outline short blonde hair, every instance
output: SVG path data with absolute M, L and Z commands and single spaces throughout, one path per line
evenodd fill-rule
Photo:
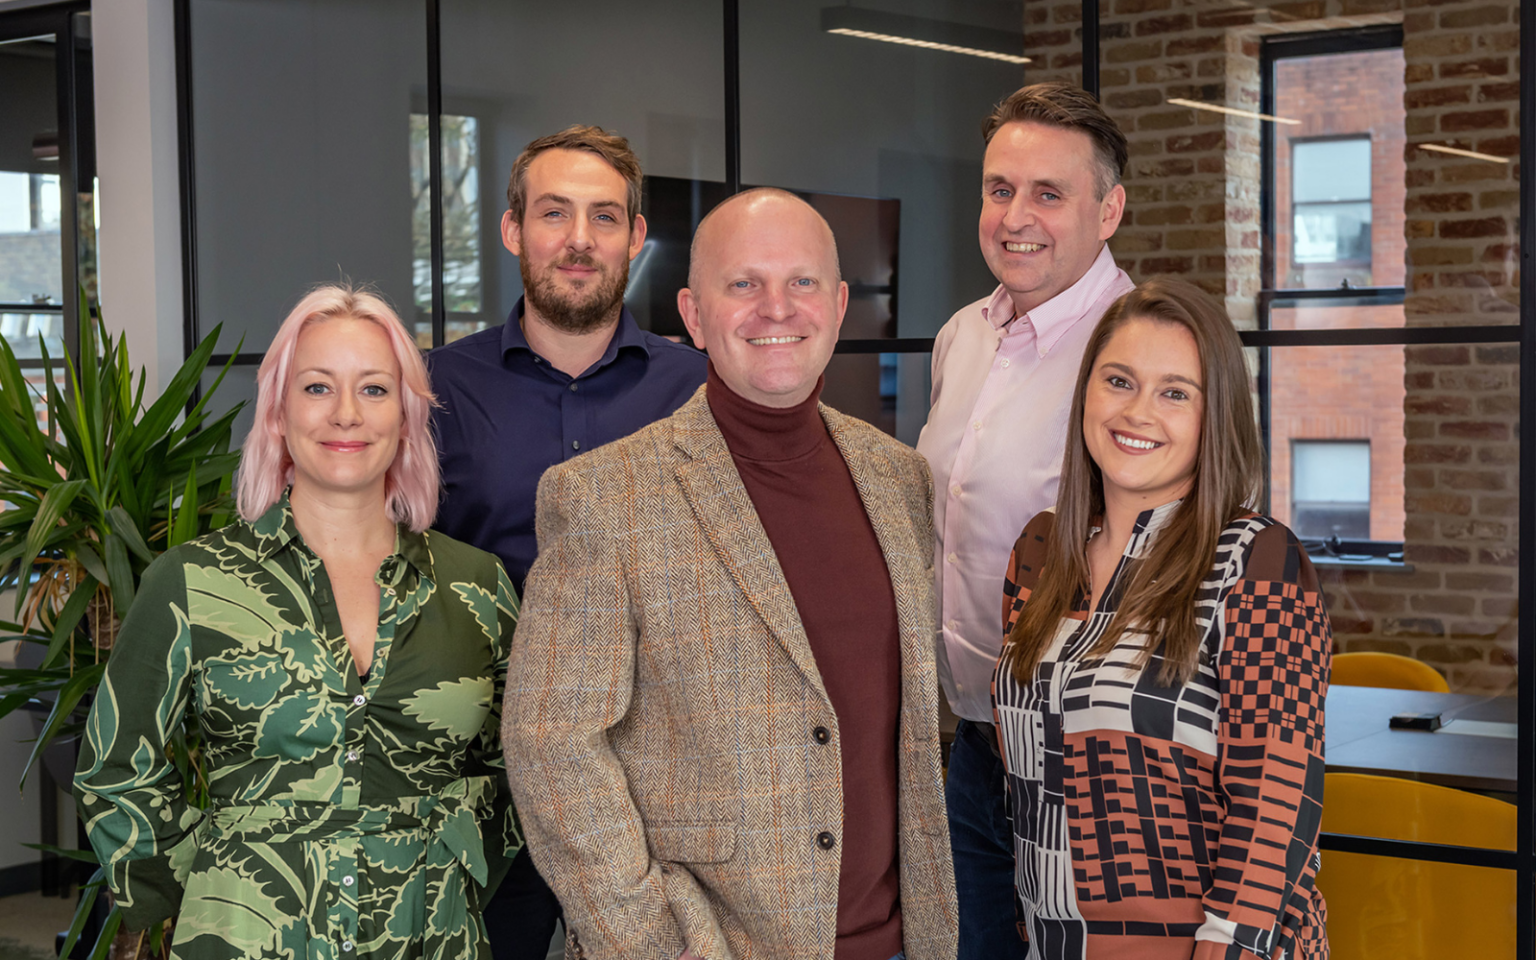
M 396 455 L 386 474 L 387 511 L 390 519 L 420 533 L 433 523 L 439 500 L 440 466 L 428 418 L 435 401 L 421 354 L 395 312 L 377 294 L 345 284 L 328 284 L 317 287 L 300 300 L 280 326 L 258 370 L 254 422 L 243 446 L 237 485 L 237 508 L 242 518 L 253 523 L 277 502 L 292 481 L 294 466 L 282 434 L 284 399 L 293 377 L 292 365 L 300 334 L 306 326 L 331 319 L 350 318 L 372 322 L 385 331 L 401 372 L 403 420 L 402 435 Z

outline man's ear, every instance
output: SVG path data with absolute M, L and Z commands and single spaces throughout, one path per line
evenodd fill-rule
M 521 246 L 521 225 L 514 217 L 510 209 L 503 214 L 501 225 L 501 232 L 504 245 L 513 255 L 521 257 L 522 253 Z
M 1117 183 L 1106 195 L 1101 204 L 1101 221 L 1098 239 L 1102 241 L 1108 240 L 1116 231 L 1123 216 L 1126 200 L 1126 193 L 1123 185 Z
M 687 287 L 679 289 L 677 296 L 677 305 L 680 314 L 695 346 L 701 350 L 706 350 L 706 345 L 700 320 L 698 301 L 693 291 Z
M 642 215 L 636 214 L 630 233 L 628 255 L 630 261 L 638 256 L 644 244 L 647 233 L 647 223 Z

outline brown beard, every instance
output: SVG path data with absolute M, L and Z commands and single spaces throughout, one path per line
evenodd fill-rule
M 625 259 L 616 271 L 611 273 L 594 259 L 583 255 L 574 255 L 550 264 L 536 274 L 525 257 L 518 260 L 527 303 L 540 318 L 561 331 L 573 334 L 588 333 L 616 320 L 621 309 L 629 272 L 629 261 Z M 558 290 L 553 274 L 562 265 L 596 267 L 599 271 L 594 283 L 585 291 L 569 297 Z

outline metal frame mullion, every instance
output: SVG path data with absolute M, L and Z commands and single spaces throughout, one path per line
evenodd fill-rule
M 60 235 L 64 339 L 67 351 L 78 363 L 80 344 L 80 325 L 90 319 L 79 315 L 80 293 L 78 215 L 78 151 L 76 141 L 76 81 L 74 9 L 57 10 L 58 21 L 55 33 L 56 92 L 58 131 L 57 135 L 60 201 Z
M 446 318 L 446 303 L 444 275 L 444 200 L 442 190 L 442 126 L 441 37 L 441 13 L 439 0 L 425 0 L 427 56 L 427 81 L 429 157 L 430 254 L 431 260 L 431 323 L 433 348 L 445 343 Z
M 1536 273 L 1532 250 L 1536 250 L 1536 193 L 1529 175 L 1536 166 L 1536 18 L 1526 9 L 1519 18 L 1520 40 L 1520 121 L 1519 236 L 1521 267 L 1519 402 L 1522 422 L 1528 429 L 1521 432 L 1519 458 L 1519 562 L 1517 636 L 1518 687 L 1517 766 L 1517 846 L 1519 868 L 1516 872 L 1517 957 L 1529 960 L 1536 956 L 1536 668 L 1536 613 L 1531 606 L 1536 594 L 1532 587 L 1536 569 L 1536 498 L 1529 489 L 1536 476 L 1536 444 L 1526 442 L 1530 424 L 1536 423 L 1536 316 Z
M 725 176 L 728 192 L 734 194 L 741 191 L 741 95 L 740 72 L 740 21 L 739 0 L 723 0 L 722 13 L 722 27 L 725 128 Z
M 1082 0 L 1081 19 L 1081 39 L 1082 87 L 1096 98 L 1100 99 L 1100 31 L 1099 0 Z

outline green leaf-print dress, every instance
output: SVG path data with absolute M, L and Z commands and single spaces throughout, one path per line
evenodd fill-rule
M 147 569 L 89 716 L 74 788 L 91 843 L 105 865 L 127 927 L 139 930 L 175 915 L 173 956 L 201 960 L 265 957 L 321 959 L 490 957 L 478 903 L 522 843 L 503 774 L 499 730 L 506 659 L 518 608 L 513 589 L 495 557 L 437 533 L 399 529 L 396 552 L 379 567 L 380 619 L 373 664 L 365 682 L 355 670 L 323 564 L 298 535 L 285 498 L 254 523 L 241 522 L 168 551 Z M 201 811 L 185 803 L 183 778 L 165 750 L 190 706 L 204 735 L 211 807 Z

